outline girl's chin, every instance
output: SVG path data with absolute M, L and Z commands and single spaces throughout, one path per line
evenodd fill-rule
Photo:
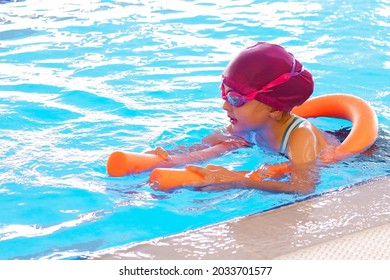
M 232 124 L 231 127 L 233 133 L 237 134 L 245 132 L 245 131 L 241 126 L 236 123 L 237 124 Z

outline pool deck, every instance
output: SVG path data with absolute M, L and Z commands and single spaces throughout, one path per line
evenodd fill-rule
M 235 219 L 175 235 L 151 240 L 147 242 L 132 244 L 98 252 L 93 259 L 174 260 L 188 260 L 207 259 L 218 260 L 229 259 L 248 260 L 252 259 L 287 260 L 335 260 L 339 259 L 348 260 L 390 260 L 390 176 L 385 176 L 361 183 L 303 201 L 265 212 Z

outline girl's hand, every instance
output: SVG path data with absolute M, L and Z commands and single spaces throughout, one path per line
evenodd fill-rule
M 173 159 L 171 157 L 168 152 L 169 151 L 167 151 L 161 147 L 157 147 L 153 150 L 149 151 L 145 151 L 144 153 L 149 154 L 154 154 L 159 156 L 165 160 L 165 161 L 169 161 Z
M 239 184 L 240 179 L 242 179 L 242 176 L 238 175 L 234 172 L 230 171 L 223 167 L 215 165 L 209 165 L 204 168 L 194 165 L 187 165 L 186 169 L 197 173 L 203 176 L 204 180 L 189 183 L 188 186 L 195 187 L 203 187 L 202 190 L 215 190 L 228 189 Z

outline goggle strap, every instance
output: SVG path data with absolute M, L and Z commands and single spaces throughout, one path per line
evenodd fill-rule
M 285 73 L 283 74 L 262 88 L 259 92 L 267 92 L 271 91 L 270 89 L 278 85 L 282 84 L 286 82 L 291 78 L 291 74 L 289 73 Z

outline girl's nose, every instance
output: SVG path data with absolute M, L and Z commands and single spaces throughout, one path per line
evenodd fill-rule
M 231 108 L 231 104 L 229 102 L 225 101 L 224 100 L 223 107 L 222 105 L 223 110 L 229 111 Z

